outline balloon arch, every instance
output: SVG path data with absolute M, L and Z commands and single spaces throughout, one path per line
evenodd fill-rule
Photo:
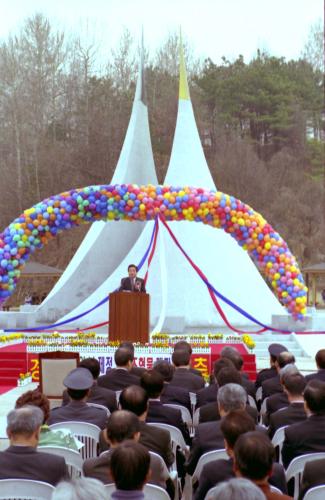
M 302 319 L 306 313 L 307 289 L 295 258 L 282 238 L 263 217 L 249 206 L 234 197 L 218 191 L 212 191 L 194 187 L 146 186 L 124 185 L 100 185 L 71 190 L 48 198 L 26 210 L 8 226 L 0 236 L 0 304 L 12 294 L 25 263 L 34 251 L 41 248 L 60 231 L 99 220 L 113 220 L 144 221 L 153 220 L 158 216 L 167 221 L 189 221 L 202 222 L 216 228 L 222 229 L 236 239 L 237 243 L 246 251 L 257 265 L 265 279 L 269 281 L 279 300 L 295 318 Z

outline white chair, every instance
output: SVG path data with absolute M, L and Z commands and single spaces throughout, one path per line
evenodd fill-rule
M 250 406 L 255 409 L 257 410 L 257 406 L 255 401 L 253 397 L 250 395 L 248 395 L 247 398 L 249 406 Z
M 189 392 L 190 399 L 192 411 L 192 415 L 194 415 L 195 409 L 197 402 L 197 397 L 196 393 L 192 392 Z
M 267 407 L 266 409 L 267 399 L 269 398 L 265 398 L 262 403 L 260 411 L 260 423 L 262 426 L 263 422 L 263 418 L 266 413 Z
M 283 492 L 278 488 L 270 484 L 269 484 L 271 492 L 277 493 L 279 494 L 283 494 Z
M 177 470 L 169 471 L 167 467 L 165 462 L 161 456 L 155 452 L 149 451 L 149 455 L 156 457 L 159 461 L 161 470 L 163 475 L 166 479 L 167 481 L 168 477 L 173 482 L 175 490 L 175 495 L 174 500 L 178 500 L 180 498 L 181 486 L 180 479 L 179 481 Z
M 105 406 L 100 404 L 89 402 L 87 402 L 87 404 L 88 406 L 97 408 L 101 409 L 105 411 L 107 415 L 107 417 L 110 417 L 111 413 L 109 409 Z
M 179 410 L 181 412 L 181 416 L 183 421 L 187 426 L 190 431 L 193 429 L 193 423 L 191 415 L 187 407 L 180 405 L 167 403 L 163 405 L 169 407 Z
M 276 447 L 279 447 L 279 463 L 282 464 L 282 450 L 283 444 L 285 437 L 285 433 L 284 431 L 287 426 L 283 426 L 283 427 L 277 429 L 272 439 L 272 443 L 276 449 Z
M 217 449 L 219 450 L 214 450 L 203 454 L 200 458 L 197 464 L 194 472 L 192 476 L 192 482 L 193 484 L 199 480 L 204 465 L 212 461 L 222 459 L 229 459 L 229 457 L 225 449 Z
M 319 459 L 325 459 L 325 452 L 321 452 L 319 453 L 312 453 L 299 456 L 293 459 L 290 463 L 286 471 L 286 478 L 287 484 L 291 478 L 294 478 L 294 498 L 296 499 L 298 498 L 300 481 L 300 476 L 304 469 L 305 464 L 308 462 Z
M 46 500 L 50 500 L 55 489 L 54 486 L 44 482 L 24 479 L 4 479 L 0 481 L 0 499 L 23 500 L 38 500 L 42 499 Z
M 149 483 L 144 486 L 143 491 L 145 500 L 170 500 L 168 493 L 163 489 L 155 485 Z M 115 484 L 111 482 L 111 484 L 104 485 L 108 495 L 108 498 L 111 498 L 112 493 L 116 490 Z
M 325 485 L 321 485 L 310 489 L 310 490 L 307 491 L 304 497 L 304 500 L 324 500 L 325 496 Z
M 262 388 L 261 386 L 257 389 L 256 394 L 256 401 L 258 401 L 262 400 Z
M 69 473 L 71 477 L 78 477 L 83 475 L 82 469 L 83 461 L 81 455 L 78 451 L 70 449 L 65 447 L 53 446 L 38 446 L 38 450 L 41 452 L 48 453 L 60 456 L 64 458 L 67 465 L 69 469 Z
M 169 431 L 171 439 L 172 445 L 173 450 L 175 458 L 174 462 L 172 466 L 172 470 L 177 470 L 176 457 L 176 453 L 178 446 L 187 458 L 189 452 L 189 448 L 186 444 L 183 436 L 180 430 L 177 428 L 173 426 L 167 424 L 159 423 L 148 423 L 148 425 L 154 426 Z
M 99 436 L 101 429 L 97 426 L 93 424 L 84 422 L 72 421 L 67 421 L 49 425 L 50 429 L 69 429 L 71 433 L 75 435 L 85 446 L 80 450 L 83 459 L 97 457 L 97 447 L 99 440 Z
M 195 410 L 193 418 L 193 425 L 195 429 L 199 424 L 200 416 L 200 408 L 199 408 Z
M 116 397 L 116 402 L 118 407 L 119 407 L 119 403 L 120 395 L 122 391 L 123 390 L 117 390 L 119 391 L 115 391 Z

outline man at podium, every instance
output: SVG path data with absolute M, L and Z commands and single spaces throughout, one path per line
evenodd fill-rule
M 128 267 L 128 277 L 122 278 L 121 283 L 119 290 L 122 291 L 141 292 L 146 293 L 145 284 L 143 279 L 138 277 L 137 276 L 137 272 L 138 270 L 136 265 L 132 264 L 131 263 Z

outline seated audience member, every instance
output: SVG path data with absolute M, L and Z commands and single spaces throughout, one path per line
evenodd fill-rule
M 100 374 L 100 366 L 99 361 L 95 358 L 87 358 L 82 360 L 79 364 L 79 368 L 85 368 L 89 370 L 93 377 L 93 384 L 90 390 L 89 396 L 87 401 L 93 403 L 100 404 L 106 407 L 112 412 L 117 409 L 116 396 L 115 391 L 108 389 L 104 387 L 100 387 L 97 383 L 98 378 Z M 67 390 L 64 390 L 63 395 L 63 405 L 68 404 L 70 400 Z
M 237 350 L 237 349 L 230 346 L 227 346 L 222 349 L 221 354 L 221 358 L 225 358 L 230 360 L 241 375 L 242 379 L 241 385 L 246 389 L 247 394 L 255 398 L 256 392 L 255 384 L 249 380 L 248 376 L 243 370 L 243 365 L 244 363 L 243 358 Z
M 306 379 L 308 383 L 310 380 L 317 379 L 325 382 L 325 349 L 320 349 L 316 354 L 315 359 L 318 372 L 310 374 L 306 376 Z
M 299 495 L 299 500 L 302 500 L 308 490 L 317 486 L 324 485 L 325 483 L 325 459 L 320 459 L 305 463 L 304 469 Z
M 261 491 L 252 481 L 242 478 L 234 478 L 230 480 L 220 483 L 216 488 L 212 495 L 207 496 L 205 500 L 265 500 L 265 495 Z
M 282 386 L 280 382 L 280 377 L 279 373 L 281 369 L 285 366 L 289 364 L 295 364 L 295 358 L 293 354 L 289 352 L 285 351 L 279 354 L 275 363 L 277 374 L 275 377 L 265 380 L 262 384 L 262 393 L 263 399 L 270 396 L 274 394 L 283 392 Z
M 102 429 L 105 428 L 107 419 L 107 412 L 103 409 L 89 406 L 86 404 L 90 390 L 93 385 L 93 377 L 88 369 L 84 368 L 76 368 L 69 373 L 65 378 L 63 383 L 67 388 L 68 394 L 71 400 L 67 405 L 55 408 L 50 411 L 50 415 L 48 421 L 49 426 L 50 425 L 61 422 L 72 421 L 87 422 L 96 425 Z
M 178 428 L 181 432 L 187 444 L 190 444 L 191 441 L 188 428 L 182 419 L 181 411 L 164 405 L 161 401 L 160 398 L 164 385 L 163 377 L 155 370 L 150 370 L 142 375 L 140 381 L 141 385 L 148 395 L 149 403 L 146 422 L 151 423 L 164 423 Z
M 199 459 L 201 455 L 209 451 L 224 448 L 224 438 L 221 429 L 221 420 L 200 423 L 197 428 L 194 436 L 188 461 L 186 466 L 188 474 L 192 475 Z M 237 410 L 245 410 L 247 395 L 243 387 L 237 384 L 230 383 L 225 385 L 219 389 L 217 402 L 221 419 L 227 415 L 230 411 Z
M 112 483 L 112 479 L 109 474 L 110 461 L 113 450 L 126 440 L 131 440 L 138 443 L 140 436 L 140 423 L 138 417 L 133 413 L 123 410 L 115 412 L 109 417 L 106 430 L 104 432 L 104 436 L 110 447 L 109 450 L 98 457 L 85 460 L 83 464 L 83 471 L 85 476 L 91 477 L 99 480 L 105 484 Z M 150 455 L 151 482 L 163 488 L 166 488 L 166 482 L 170 477 L 164 473 L 159 458 L 154 455 Z
M 235 368 L 233 363 L 229 359 L 225 358 L 220 358 L 214 362 L 213 370 L 213 374 L 210 378 L 210 385 L 204 388 L 197 392 L 197 402 L 196 407 L 198 408 L 205 405 L 208 403 L 216 402 L 217 398 L 218 387 L 217 376 L 222 368 Z
M 275 377 L 277 374 L 277 370 L 275 364 L 278 355 L 282 352 L 287 351 L 286 347 L 280 344 L 273 343 L 269 345 L 268 349 L 270 356 L 270 368 L 262 369 L 257 375 L 255 385 L 257 390 L 265 380 Z
M 281 409 L 289 407 L 289 402 L 287 394 L 284 390 L 281 391 L 270 396 L 266 399 L 266 411 L 263 417 L 263 421 L 264 425 L 269 426 L 269 421 L 270 415 Z M 280 383 L 283 388 L 283 377 L 287 375 L 293 375 L 299 373 L 298 368 L 293 364 L 289 364 L 280 369 L 279 373 Z
M 175 350 L 172 355 L 172 362 L 175 367 L 175 371 L 172 379 L 170 383 L 172 385 L 179 386 L 185 388 L 190 392 L 195 392 L 204 387 L 205 383 L 203 377 L 199 376 L 195 374 L 190 371 L 190 353 L 186 350 Z
M 25 479 L 41 481 L 51 484 L 55 486 L 59 481 L 68 477 L 67 469 L 64 458 L 54 455 L 37 451 L 40 429 L 42 425 L 44 417 L 42 410 L 35 406 L 24 406 L 24 407 L 10 411 L 7 417 L 7 434 L 10 441 L 10 446 L 5 450 L 0 452 L 0 479 Z
M 130 372 L 133 375 L 135 375 L 139 377 L 145 372 L 146 372 L 146 368 L 141 367 L 137 366 L 134 365 L 135 353 L 135 349 L 133 343 L 129 341 L 125 341 L 120 343 L 119 347 L 129 349 L 133 356 L 132 362 L 132 366 Z
M 16 409 L 28 405 L 32 405 L 41 409 L 44 415 L 43 424 L 40 430 L 39 442 L 38 446 L 63 446 L 78 451 L 74 436 L 69 433 L 63 432 L 59 430 L 52 430 L 46 425 L 50 412 L 50 403 L 47 397 L 39 391 L 39 388 L 32 391 L 28 391 L 20 396 L 17 400 L 15 406 Z
M 174 351 L 179 350 L 185 350 L 189 352 L 191 358 L 192 353 L 192 349 L 191 345 L 187 342 L 183 340 L 184 341 L 178 341 L 174 346 Z M 195 374 L 202 377 L 202 375 L 201 371 L 191 367 L 190 365 L 189 371 Z
M 271 439 L 274 435 L 277 429 L 306 419 L 307 417 L 304 407 L 304 401 L 303 394 L 306 384 L 305 378 L 299 373 L 295 374 L 289 375 L 284 375 L 282 379 L 282 383 L 290 405 L 286 408 L 281 409 L 272 414 L 271 413 L 268 433 Z
M 139 377 L 131 373 L 134 357 L 131 351 L 127 348 L 118 348 L 115 352 L 114 357 L 116 368 L 109 371 L 104 375 L 98 378 L 98 385 L 115 391 L 123 390 L 125 388 L 131 385 L 140 385 Z
M 289 464 L 295 457 L 310 453 L 325 452 L 325 382 L 318 380 L 312 380 L 307 385 L 304 391 L 305 410 L 307 415 L 307 420 L 288 426 L 285 430 L 285 437 L 282 450 L 282 457 L 285 468 L 287 468 Z
M 142 491 L 145 484 L 150 479 L 150 456 L 148 451 L 145 447 L 138 443 L 127 441 L 116 448 L 111 455 L 110 470 L 116 487 L 116 491 L 111 496 L 112 499 L 121 500 L 126 498 L 130 499 L 139 500 L 144 499 L 144 495 Z
M 175 386 L 171 386 L 170 383 L 173 377 L 174 373 L 174 368 L 172 364 L 167 361 L 163 360 L 159 360 L 154 363 L 153 369 L 162 375 L 164 382 L 164 386 L 161 395 L 161 402 L 164 404 L 168 403 L 173 404 L 177 404 L 181 405 L 185 407 L 191 412 L 191 403 L 190 398 L 189 391 L 181 387 Z
M 96 500 L 101 500 L 107 497 L 107 492 L 103 484 L 99 481 L 95 479 L 82 477 L 78 477 L 67 481 L 63 481 L 58 484 L 55 490 L 52 495 L 51 500 Z
M 148 396 L 142 387 L 136 386 L 130 386 L 122 391 L 119 402 L 121 409 L 129 411 L 137 415 L 140 423 L 140 437 L 139 442 L 149 450 L 159 454 L 164 460 L 167 466 L 170 467 L 174 460 L 174 455 L 172 449 L 170 435 L 168 431 L 147 424 L 146 420 L 148 408 Z
M 257 485 L 264 494 L 267 500 L 284 500 L 292 498 L 282 493 L 272 492 L 268 481 L 272 471 L 275 454 L 275 450 L 273 445 L 267 436 L 257 431 L 253 431 L 241 435 L 237 440 L 234 449 L 234 468 L 237 476 L 249 479 Z
M 217 375 L 217 383 L 219 388 L 227 384 L 231 383 L 241 385 L 245 388 L 242 384 L 242 378 L 240 373 L 233 367 L 225 367 L 220 370 Z M 219 420 L 220 416 L 217 403 L 213 402 L 205 405 L 200 408 L 200 423 L 207 422 L 214 420 Z M 247 404 L 246 405 L 246 410 L 249 415 L 257 422 L 258 418 L 258 413 L 256 409 Z M 246 397 L 247 399 L 247 392 Z

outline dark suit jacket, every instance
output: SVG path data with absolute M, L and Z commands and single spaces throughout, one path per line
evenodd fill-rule
M 132 374 L 128 371 L 120 368 L 116 368 L 111 370 L 104 375 L 98 378 L 98 386 L 103 387 L 116 391 L 122 390 L 127 387 L 131 385 L 140 385 L 140 381 L 138 376 Z
M 52 484 L 54 486 L 60 481 L 68 478 L 68 472 L 64 458 L 54 455 L 37 451 L 36 448 L 25 446 L 8 446 L 10 447 L 0 453 L 0 479 L 27 479 L 41 481 Z
M 312 415 L 304 421 L 291 425 L 285 429 L 285 439 L 283 444 L 282 453 L 283 465 L 287 468 L 290 462 L 296 457 L 304 454 L 321 452 L 325 452 L 325 411 L 324 413 Z
M 241 373 L 242 378 L 242 382 L 241 384 L 244 388 L 246 390 L 247 394 L 255 398 L 256 394 L 256 390 L 255 386 L 253 382 L 249 380 L 248 376 L 244 373 Z
M 142 278 L 136 277 L 135 280 L 135 286 L 133 290 L 132 289 L 131 281 L 129 277 L 124 277 L 126 278 L 122 278 L 121 283 L 119 290 L 122 291 L 144 292 L 145 293 L 146 292 L 144 280 Z
M 205 405 L 200 408 L 200 417 L 199 421 L 200 423 L 218 420 L 220 419 L 220 416 L 217 403 L 213 402 L 214 403 L 209 403 Z M 258 414 L 257 410 L 249 405 L 246 405 L 246 410 L 248 414 L 252 417 L 255 422 L 256 423 L 258 419 Z
M 283 392 L 283 388 L 280 382 L 280 377 L 278 373 L 275 377 L 265 380 L 262 384 L 262 391 L 263 399 L 277 393 Z
M 267 398 L 266 403 L 266 413 L 264 414 L 263 421 L 264 425 L 268 426 L 270 417 L 270 415 L 283 408 L 285 408 L 289 406 L 289 401 L 285 392 L 280 392 L 282 393 L 277 393 Z
M 281 409 L 277 411 L 270 416 L 270 421 L 268 431 L 271 440 L 272 439 L 277 429 L 289 425 L 305 420 L 306 420 L 307 416 L 304 410 L 304 406 L 303 402 L 291 403 L 287 408 Z
M 185 368 L 177 368 L 171 381 L 169 385 L 173 385 L 185 388 L 190 392 L 196 392 L 204 387 L 205 383 L 203 377 L 194 374 L 189 370 Z
M 72 421 L 77 421 L 90 423 L 96 425 L 102 429 L 106 428 L 107 417 L 107 413 L 102 409 L 88 406 L 85 402 L 77 401 L 72 401 L 65 406 L 54 408 L 50 411 L 50 415 L 47 424 L 50 425 L 61 422 Z
M 140 438 L 139 442 L 143 445 L 150 451 L 152 451 L 160 455 L 164 460 L 168 468 L 171 466 L 174 460 L 174 454 L 172 450 L 170 435 L 168 431 L 164 429 L 160 429 L 156 427 L 140 421 Z
M 233 461 L 230 457 L 228 460 L 222 459 L 212 461 L 208 463 L 203 467 L 200 478 L 198 487 L 195 494 L 195 500 L 204 500 L 205 496 L 209 490 L 211 488 L 215 486 L 219 483 L 235 477 L 235 474 L 233 470 Z M 282 465 L 275 463 L 273 465 L 272 474 L 269 479 L 269 483 L 278 488 L 284 493 L 287 493 L 287 489 L 284 469 Z
M 117 410 L 116 395 L 115 391 L 102 387 L 98 386 L 96 382 L 91 389 L 87 402 L 93 403 L 100 404 L 104 406 L 110 410 L 110 412 Z M 63 390 L 63 397 L 62 406 L 67 405 L 70 401 L 70 399 L 67 390 Z
M 189 371 L 192 373 L 201 377 L 202 377 L 202 373 L 201 371 L 191 367 L 190 366 Z
M 325 484 L 325 459 L 319 459 L 321 460 L 316 460 L 305 464 L 299 496 L 299 500 L 302 500 L 306 492 L 311 488 L 321 485 Z
M 180 410 L 164 406 L 162 402 L 157 400 L 149 400 L 149 404 L 147 416 L 146 421 L 149 423 L 164 423 L 173 426 L 177 428 L 181 431 L 186 443 L 190 445 L 191 441 L 188 428 L 181 418 L 181 414 Z
M 102 455 L 102 456 L 85 460 L 83 464 L 83 471 L 85 476 L 94 478 L 100 481 L 105 484 L 109 484 L 114 482 L 109 472 L 110 460 L 112 450 L 109 450 Z M 166 487 L 166 480 L 168 479 L 163 472 L 160 461 L 156 456 L 150 454 L 150 465 L 151 473 L 150 482 L 159 486 L 165 489 Z
M 219 384 L 214 383 L 204 388 L 197 392 L 197 401 L 196 408 L 202 407 L 208 403 L 212 403 L 217 401 L 218 385 Z
M 277 371 L 275 367 L 274 366 L 269 368 L 261 370 L 257 375 L 256 381 L 255 384 L 256 389 L 258 389 L 262 384 L 265 380 L 275 377 L 277 375 Z
M 178 404 L 183 406 L 187 408 L 191 413 L 191 403 L 189 393 L 189 391 L 181 387 L 175 386 L 165 382 L 163 390 L 160 398 L 162 403 Z
M 307 382 L 307 384 L 310 380 L 319 379 L 317 380 L 325 381 L 325 369 L 320 369 L 315 373 L 310 374 L 305 377 Z

